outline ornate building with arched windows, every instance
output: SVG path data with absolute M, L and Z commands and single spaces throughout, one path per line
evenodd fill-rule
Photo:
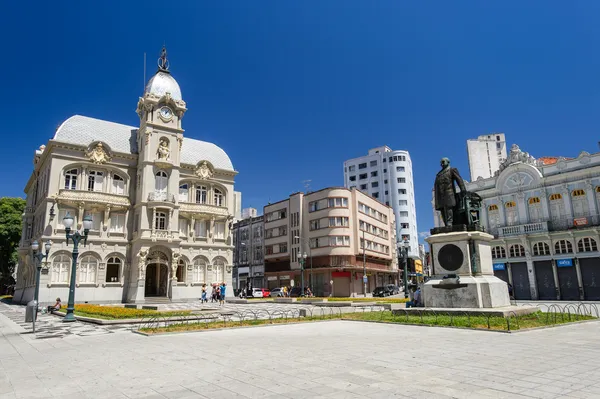
M 493 178 L 481 179 L 466 184 L 467 190 L 478 193 L 483 199 L 481 220 L 487 231 L 495 236 L 492 246 L 495 274 L 513 285 L 515 299 L 554 300 L 600 300 L 600 157 L 600 153 L 590 154 L 584 151 L 576 158 L 543 158 L 537 160 L 513 145 L 507 158 L 500 167 L 500 171 Z
M 66 244 L 63 218 L 68 213 L 75 219 L 74 228 L 81 228 L 83 217 L 91 214 L 93 223 L 86 246 L 80 246 L 76 277 L 76 302 L 130 302 L 137 303 L 157 301 L 161 298 L 172 300 L 199 299 L 202 285 L 225 282 L 231 287 L 233 249 L 230 232 L 235 206 L 233 186 L 236 173 L 227 154 L 215 144 L 185 137 L 182 127 L 182 119 L 187 109 L 179 86 L 169 70 L 164 48 L 158 71 L 148 82 L 136 108 L 141 123 L 136 127 L 75 115 L 63 122 L 50 140 L 35 153 L 34 170 L 25 188 L 27 206 L 23 218 L 23 232 L 19 250 L 20 264 L 14 301 L 27 302 L 33 298 L 35 283 L 35 267 L 29 246 L 33 240 L 54 242 L 50 255 L 42 270 L 40 288 L 40 302 L 53 302 L 57 296 L 66 302 L 69 290 L 72 243 Z M 226 294 L 233 295 L 232 288 Z

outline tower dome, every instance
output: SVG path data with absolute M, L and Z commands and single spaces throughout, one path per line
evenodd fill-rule
M 144 95 L 150 93 L 160 97 L 164 96 L 166 93 L 170 93 L 171 97 L 175 100 L 182 100 L 181 90 L 176 80 L 172 76 L 169 70 L 169 63 L 167 59 L 166 47 L 163 47 L 158 63 L 159 68 L 155 75 L 148 81 L 144 91 Z

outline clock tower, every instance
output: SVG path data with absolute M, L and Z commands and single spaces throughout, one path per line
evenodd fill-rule
M 142 240 L 155 238 L 157 234 L 166 235 L 164 238 L 176 237 L 178 214 L 177 196 L 180 178 L 180 157 L 183 140 L 183 132 L 181 121 L 187 109 L 182 97 L 180 87 L 170 72 L 166 48 L 163 47 L 158 63 L 158 70 L 146 85 L 143 96 L 138 100 L 137 111 L 140 118 L 140 125 L 137 135 L 138 161 L 136 203 L 141 205 L 137 222 L 141 233 L 136 237 Z M 157 217 L 157 213 L 160 213 L 160 226 Z

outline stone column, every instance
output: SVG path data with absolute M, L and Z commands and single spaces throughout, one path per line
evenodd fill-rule
M 556 260 L 553 259 L 552 262 L 552 267 L 554 279 L 556 290 L 556 299 L 560 301 L 561 297 L 559 282 L 557 269 Z
M 567 223 L 567 227 L 571 225 L 572 224 L 573 212 L 571 196 L 571 192 L 566 185 L 564 185 L 561 190 L 561 192 L 565 206 L 565 210 L 567 215 L 568 220 Z
M 78 190 L 82 190 L 87 191 L 87 185 L 86 187 L 87 179 L 87 167 L 83 166 L 85 167 L 82 167 L 80 177 L 81 177 L 76 185 Z
M 152 210 L 152 218 L 151 227 L 151 231 L 153 235 L 155 234 L 156 216 L 156 207 L 153 207 Z
M 498 228 L 500 231 L 500 227 L 503 227 L 507 225 L 506 215 L 505 206 L 505 202 L 506 202 L 504 197 L 499 197 L 499 203 L 500 201 L 499 208 L 500 218 L 499 223 L 500 221 Z
M 542 188 L 540 192 L 541 197 L 542 213 L 542 220 L 550 220 L 549 201 L 548 195 L 545 189 L 546 188 Z
M 585 295 L 583 287 L 583 283 L 581 271 L 579 262 L 579 258 L 574 258 L 575 265 L 577 276 L 579 291 L 580 300 L 582 301 L 585 299 Z
M 517 209 L 519 220 L 519 224 L 527 224 L 528 222 L 528 208 L 525 199 L 525 195 L 523 192 L 519 192 L 516 196 L 516 200 Z
M 588 201 L 589 213 L 592 217 L 592 222 L 597 223 L 598 221 L 598 210 L 596 198 L 596 194 L 594 190 L 594 186 L 592 185 L 591 181 L 587 180 L 585 185 L 586 195 Z
M 529 240 L 524 236 L 521 239 L 521 244 L 524 246 L 525 250 L 526 261 L 529 280 L 531 297 L 536 300 L 538 299 L 537 286 L 535 271 Z

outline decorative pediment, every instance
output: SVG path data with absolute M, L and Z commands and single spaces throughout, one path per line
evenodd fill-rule
M 86 153 L 88 160 L 95 164 L 102 164 L 110 162 L 112 158 L 107 147 L 104 143 L 100 142 L 95 142 L 97 143 L 92 143 L 90 147 Z
M 591 157 L 589 153 L 585 151 L 583 151 L 579 154 L 578 158 L 579 162 L 584 165 L 589 164 L 591 161 Z
M 540 166 L 540 161 L 537 160 L 528 153 L 521 150 L 517 144 L 513 144 L 508 155 L 506 160 L 500 164 L 499 169 L 496 173 L 496 175 L 500 174 L 501 172 L 509 166 L 516 163 L 520 163 L 533 166 L 535 167 Z
M 208 180 L 209 179 L 213 177 L 214 173 L 214 168 L 211 163 L 205 160 L 199 162 L 196 168 L 195 173 L 196 175 L 202 179 Z

